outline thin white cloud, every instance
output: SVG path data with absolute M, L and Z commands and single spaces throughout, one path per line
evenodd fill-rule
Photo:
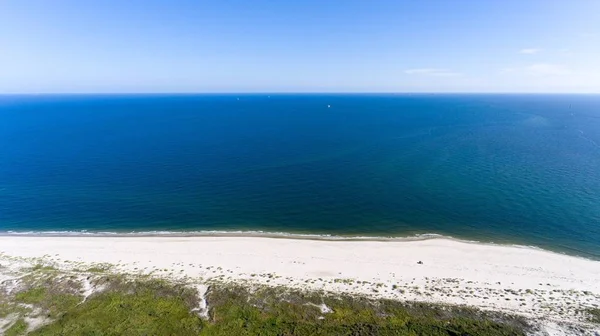
M 513 74 L 518 72 L 520 71 L 516 68 L 511 67 L 507 67 L 500 70 L 500 73 L 503 74 Z
M 459 76 L 462 74 L 457 72 L 451 71 L 447 69 L 431 68 L 418 68 L 414 69 L 408 69 L 404 71 L 407 74 L 412 75 L 435 76 L 444 77 L 455 76 Z
M 524 54 L 536 54 L 542 51 L 542 49 L 534 48 L 525 48 L 520 50 L 519 53 Z
M 540 76 L 545 76 L 552 75 L 550 76 L 563 75 L 568 75 L 572 73 L 569 69 L 564 66 L 557 64 L 542 63 L 534 64 L 525 68 L 530 74 Z
M 575 53 L 568 49 L 564 48 L 559 50 L 558 51 L 560 56 L 571 56 L 575 55 Z
M 537 63 L 528 66 L 522 67 L 513 67 L 501 69 L 499 73 L 506 74 L 511 74 L 533 76 L 562 76 L 571 75 L 573 72 L 566 67 L 562 65 L 558 64 L 544 63 Z

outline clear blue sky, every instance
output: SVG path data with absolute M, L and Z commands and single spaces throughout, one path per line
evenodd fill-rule
M 347 92 L 600 92 L 600 0 L 506 0 L 502 1 L 468 0 L 237 0 L 193 1 L 111 0 L 93 1 L 71 0 L 1 0 L 0 5 L 0 93 L 84 92 Z

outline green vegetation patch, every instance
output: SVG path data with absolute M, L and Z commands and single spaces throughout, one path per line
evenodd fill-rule
M 487 335 L 524 335 L 527 326 L 523 321 L 507 317 L 487 315 L 475 309 L 465 309 L 431 305 L 408 305 L 388 300 L 372 301 L 367 299 L 348 296 L 328 296 L 264 288 L 251 293 L 241 287 L 217 288 L 213 286 L 209 292 L 208 303 L 211 308 L 210 316 L 212 321 L 202 331 L 201 335 Z M 325 304 L 332 312 L 323 313 L 319 308 L 319 304 Z
M 35 331 L 31 335 L 198 335 L 202 326 L 202 320 L 193 314 L 181 297 L 160 295 L 157 291 L 145 289 L 129 293 L 117 292 L 113 291 L 101 294 L 70 310 L 55 322 Z
M 43 271 L 41 272 L 48 271 L 57 271 L 57 268 L 53 267 L 54 266 L 39 264 L 37 264 L 31 268 L 31 271 Z
M 15 303 L 12 303 L 0 302 L 0 318 L 3 318 L 9 315 L 13 314 L 17 314 L 20 316 L 31 311 L 31 309 L 27 307 L 22 306 Z M 0 327 L 2 327 L 1 324 Z
M 600 325 L 600 308 L 588 308 L 587 311 L 589 317 L 588 318 L 590 322 L 595 323 L 599 323 Z
M 98 264 L 94 266 L 87 269 L 86 271 L 92 273 L 103 273 L 109 271 L 112 267 L 112 265 L 108 264 Z
M 27 330 L 28 326 L 26 322 L 22 319 L 18 319 L 10 328 L 5 331 L 4 335 L 7 336 L 13 336 L 24 335 Z
M 84 303 L 81 296 L 72 294 L 68 279 L 47 278 L 54 282 L 35 285 L 14 295 L 14 304 L 27 304 L 41 308 L 53 322 L 34 331 L 30 335 L 258 335 L 479 335 L 524 335 L 529 327 L 524 320 L 501 314 L 485 313 L 480 310 L 460 307 L 413 303 L 409 304 L 390 300 L 377 300 L 347 295 L 332 295 L 321 292 L 305 292 L 282 287 L 259 286 L 251 288 L 240 285 L 230 285 L 214 282 L 209 288 L 206 299 L 209 309 L 209 321 L 202 320 L 192 309 L 199 306 L 198 292 L 182 283 L 175 283 L 164 280 L 147 278 L 130 279 L 121 275 L 110 275 L 94 277 L 93 282 L 102 286 L 106 291 L 90 296 Z M 16 335 L 24 329 L 16 324 L 12 326 Z M 7 305 L 5 310 L 14 309 Z
M 19 303 L 30 304 L 48 311 L 50 317 L 56 317 L 78 304 L 81 300 L 80 296 L 58 292 L 54 292 L 45 287 L 35 287 L 19 293 L 15 294 L 15 300 Z
M 14 312 L 15 306 L 15 305 L 0 301 L 0 318 L 1 318 L 5 317 Z M 0 326 L 1 328 L 1 324 Z
M 16 294 L 15 299 L 19 302 L 30 304 L 37 304 L 41 302 L 47 298 L 47 292 L 46 288 L 40 287 L 36 287 L 38 288 L 33 288 Z

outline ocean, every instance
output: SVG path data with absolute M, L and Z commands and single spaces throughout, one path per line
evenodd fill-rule
M 481 95 L 407 94 L 208 94 L 198 95 L 0 95 L 0 234 L 199 234 L 213 232 L 246 232 L 315 235 L 338 237 L 421 237 L 433 234 L 475 241 L 534 246 L 600 260 L 600 95 Z

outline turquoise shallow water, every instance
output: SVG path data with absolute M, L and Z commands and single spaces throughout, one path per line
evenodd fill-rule
M 432 233 L 488 242 L 524 244 L 600 259 L 600 96 L 562 95 L 263 95 L 95 96 L 0 96 L 0 232 L 27 232 L 74 231 L 101 232 L 194 231 L 256 231 L 361 236 L 409 236 Z

